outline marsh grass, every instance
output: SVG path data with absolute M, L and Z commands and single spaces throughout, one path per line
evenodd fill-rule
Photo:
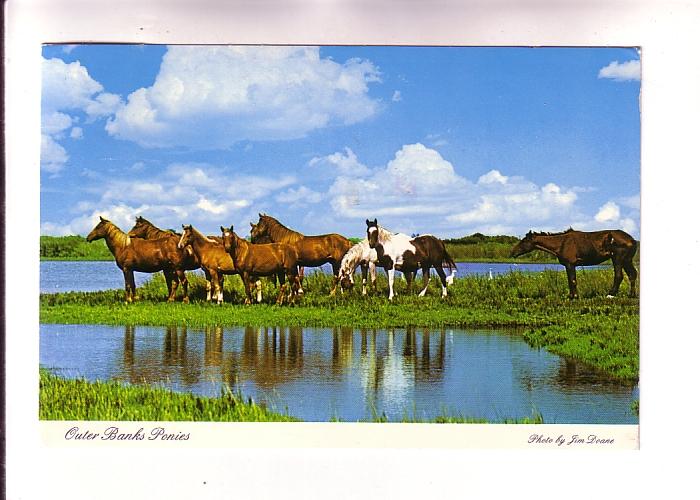
M 204 397 L 183 393 L 178 393 L 167 389 L 142 385 L 127 385 L 116 381 L 102 382 L 90 382 L 83 379 L 65 379 L 42 369 L 40 375 L 39 418 L 43 420 L 102 420 L 125 421 L 223 421 L 236 422 L 297 421 L 294 417 L 269 411 L 265 407 L 246 400 L 241 394 L 223 390 L 218 398 Z

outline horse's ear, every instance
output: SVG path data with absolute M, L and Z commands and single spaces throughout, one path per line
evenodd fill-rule
M 370 224 L 370 223 L 369 219 L 366 219 L 366 225 L 369 226 Z
M 254 228 L 255 226 L 255 224 L 251 222 L 250 223 L 251 228 Z
M 230 231 L 233 232 L 234 232 L 234 227 L 232 224 L 230 227 Z
M 220 226 L 220 229 L 223 234 L 226 230 L 223 226 Z
M 107 220 L 100 215 L 99 217 L 102 222 L 106 221 Z
M 376 226 L 377 223 L 377 219 L 375 218 L 373 222 Z

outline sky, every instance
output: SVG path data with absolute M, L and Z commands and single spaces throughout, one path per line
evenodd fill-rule
M 41 233 L 49 235 L 87 234 L 103 216 L 128 231 L 140 215 L 162 228 L 178 229 L 188 223 L 211 235 L 230 225 L 246 236 L 261 212 L 304 234 L 339 233 L 349 236 L 364 236 L 367 217 L 396 232 L 456 237 L 474 233 L 524 235 L 529 229 L 544 231 L 622 229 L 640 238 L 640 60 L 636 48 L 334 47 L 99 45 L 45 45 L 42 52 Z

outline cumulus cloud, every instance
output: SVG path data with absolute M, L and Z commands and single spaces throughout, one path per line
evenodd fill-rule
M 598 222 L 610 222 L 619 219 L 620 215 L 620 208 L 616 203 L 612 202 L 608 202 L 602 206 L 597 213 L 594 218 Z
M 614 61 L 599 71 L 598 78 L 604 78 L 611 79 L 615 81 L 639 81 L 641 78 L 641 68 L 639 60 L 632 60 L 621 63 Z
M 396 90 L 395 90 L 392 96 L 391 100 L 394 102 L 398 102 L 402 100 L 402 96 L 400 91 Z
M 320 193 L 312 190 L 303 185 L 298 188 L 291 188 L 286 191 L 279 194 L 275 198 L 277 202 L 284 204 L 289 204 L 293 206 L 299 206 L 319 203 L 324 197 L 323 193 Z
M 238 225 L 244 219 L 253 221 L 252 204 L 262 205 L 266 199 L 280 194 L 280 190 L 288 188 L 297 181 L 293 176 L 268 177 L 234 174 L 224 169 L 205 164 L 172 164 L 155 177 L 130 180 L 115 180 L 101 184 L 99 198 L 93 202 L 81 202 L 73 208 L 77 216 L 65 225 L 48 222 L 42 225 L 42 234 L 87 234 L 96 223 L 100 215 L 109 219 L 126 231 L 132 227 L 136 216 L 141 215 L 162 227 L 178 228 L 183 223 L 191 223 L 205 231 L 216 231 L 219 226 L 230 224 L 233 218 Z
M 91 121 L 112 114 L 120 102 L 119 96 L 103 92 L 103 86 L 92 78 L 85 67 L 78 62 L 66 63 L 59 58 L 43 59 L 42 66 L 42 120 L 41 124 L 42 142 L 41 169 L 54 174 L 61 171 L 69 159 L 66 149 L 57 142 L 69 137 L 73 139 L 82 139 L 82 129 L 78 127 L 70 128 L 81 118 L 77 115 L 81 112 L 86 114 Z M 71 128 L 69 135 L 64 133 Z
M 300 138 L 315 130 L 332 125 L 348 125 L 367 119 L 379 110 L 379 102 L 368 95 L 368 84 L 380 81 L 379 71 L 369 60 L 351 59 L 341 64 L 328 58 L 322 58 L 318 47 L 172 46 L 165 54 L 156 80 L 151 87 L 135 90 L 108 123 L 106 129 L 112 136 L 133 141 L 147 147 L 185 146 L 203 149 L 225 148 L 241 140 L 276 140 Z
M 338 152 L 322 157 L 316 157 L 309 161 L 309 165 L 313 167 L 317 166 L 321 167 L 328 166 L 337 171 L 340 175 L 349 176 L 362 176 L 370 174 L 370 169 L 365 165 L 359 162 L 356 155 L 350 148 L 346 147 L 343 152 Z

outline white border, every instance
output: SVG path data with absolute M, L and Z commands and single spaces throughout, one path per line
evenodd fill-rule
M 95 498 L 152 497 L 191 498 L 196 494 L 257 497 L 354 498 L 363 490 L 363 496 L 391 498 L 407 494 L 426 497 L 516 495 L 520 497 L 579 497 L 651 494 L 673 495 L 692 491 L 696 460 L 681 455 L 684 449 L 695 450 L 693 425 L 697 415 L 697 396 L 687 383 L 695 380 L 697 294 L 686 283 L 697 282 L 698 223 L 687 218 L 695 202 L 700 74 L 697 52 L 698 4 L 693 2 L 613 1 L 594 3 L 557 1 L 495 2 L 330 1 L 204 2 L 122 1 L 16 1 L 10 1 L 6 10 L 6 80 L 7 220 L 6 317 L 8 498 Z M 641 451 L 626 454 L 466 451 L 425 449 L 395 450 L 262 449 L 258 450 L 187 449 L 139 450 L 49 448 L 41 440 L 37 419 L 36 385 L 38 357 L 37 326 L 31 322 L 38 312 L 39 154 L 39 94 L 41 41 L 61 42 L 214 43 L 244 43 L 631 46 L 642 46 L 642 292 Z

